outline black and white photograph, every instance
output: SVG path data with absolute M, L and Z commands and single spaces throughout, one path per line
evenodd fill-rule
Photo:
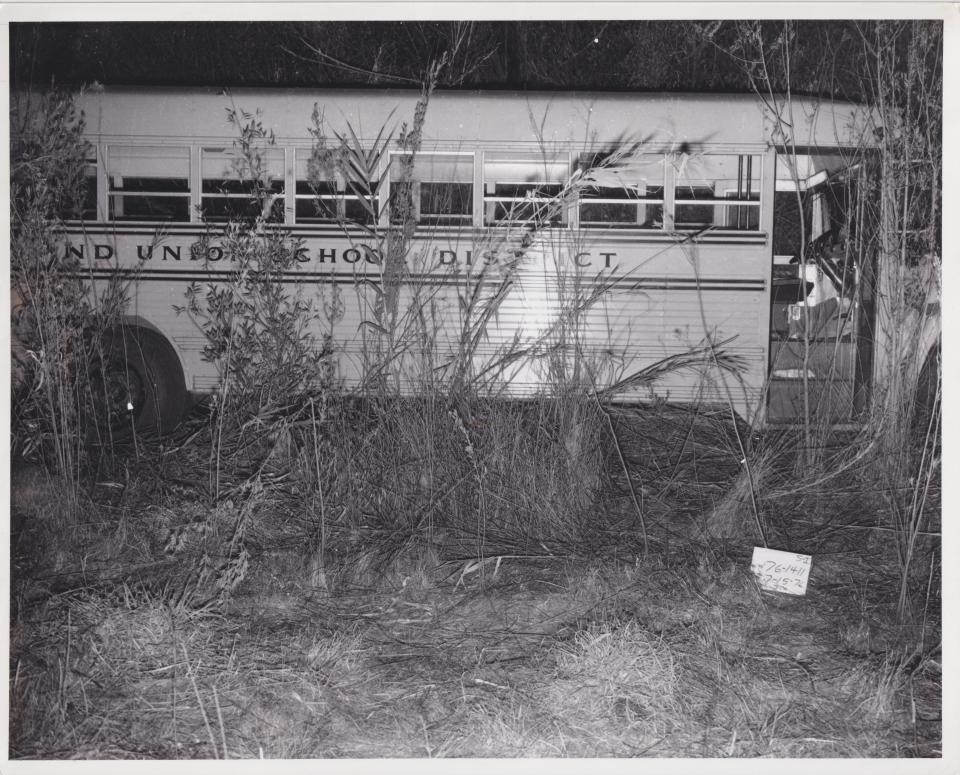
M 229 8 L 148 17 L 131 6 L 11 4 L 2 10 L 8 58 L 8 332 L 5 554 L 4 774 L 41 762 L 264 760 L 261 765 L 418 767 L 437 757 L 481 766 L 630 766 L 762 772 L 791 763 L 846 771 L 957 772 L 954 745 L 943 742 L 945 597 L 942 547 L 942 257 L 957 248 L 944 165 L 945 98 L 959 12 L 955 3 L 698 6 L 699 16 L 636 2 L 591 6 L 373 4 L 334 14 L 320 2 L 228 19 Z

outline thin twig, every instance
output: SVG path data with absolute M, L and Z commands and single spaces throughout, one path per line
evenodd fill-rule
M 219 754 L 215 738 L 212 731 L 196 682 L 193 676 L 193 672 L 190 665 L 189 657 L 184 644 L 180 644 L 182 649 L 187 663 L 187 673 L 194 690 L 198 703 L 199 707 L 215 758 L 220 759 Z M 198 667 L 200 663 L 198 660 Z
M 212 688 L 217 715 L 221 739 L 224 759 L 229 759 L 224 726 L 221 709 L 219 703 L 216 687 L 215 683 Z

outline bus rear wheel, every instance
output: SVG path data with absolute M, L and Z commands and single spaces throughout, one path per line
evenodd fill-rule
M 940 415 L 942 399 L 941 346 L 938 340 L 927 354 L 919 373 L 914 396 L 913 417 L 911 433 L 915 445 L 921 446 L 932 441 L 934 450 L 939 451 L 941 438 L 940 429 Z M 928 434 L 935 434 L 929 439 Z
M 174 349 L 164 337 L 150 330 L 132 327 L 123 327 L 109 332 L 100 343 L 99 352 L 90 374 L 91 399 L 96 436 L 100 438 L 124 439 L 137 433 L 160 434 L 172 431 L 181 421 L 186 407 L 187 395 L 182 367 Z

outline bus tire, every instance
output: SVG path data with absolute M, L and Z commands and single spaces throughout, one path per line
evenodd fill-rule
M 938 402 L 942 399 L 941 389 L 941 358 L 940 341 L 938 340 L 925 357 L 921 368 L 919 372 L 915 388 L 912 423 L 912 433 L 915 443 L 922 444 L 925 440 L 934 412 L 940 409 Z M 939 445 L 940 438 L 938 434 L 934 441 L 935 445 Z
M 174 430 L 183 418 L 187 403 L 187 394 L 182 366 L 173 346 L 159 333 L 139 327 L 121 327 L 110 331 L 103 338 L 90 376 L 92 404 L 97 436 L 101 438 L 123 439 L 136 434 L 163 434 Z

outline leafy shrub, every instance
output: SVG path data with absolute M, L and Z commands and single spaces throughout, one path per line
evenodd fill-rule
M 330 338 L 316 335 L 319 315 L 310 301 L 284 281 L 286 274 L 295 270 L 301 243 L 267 221 L 272 205 L 263 150 L 274 142 L 257 116 L 234 110 L 229 117 L 237 129 L 235 170 L 242 182 L 250 183 L 260 214 L 251 219 L 233 218 L 217 238 L 224 262 L 233 268 L 229 281 L 188 287 L 185 306 L 177 308 L 178 313 L 190 315 L 206 339 L 202 356 L 218 367 L 219 383 L 215 397 L 218 451 L 223 442 L 239 447 L 261 438 L 264 431 L 303 418 L 305 411 L 315 414 L 318 403 L 323 407 L 332 382 Z M 195 247 L 205 255 L 211 232 Z

